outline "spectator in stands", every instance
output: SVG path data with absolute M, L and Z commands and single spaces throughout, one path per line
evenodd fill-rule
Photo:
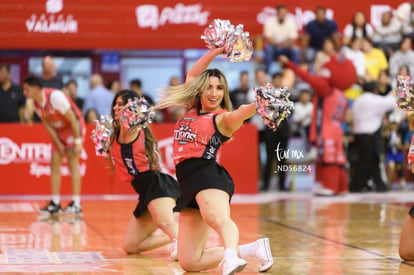
M 335 51 L 335 46 L 333 40 L 330 38 L 325 38 L 323 42 L 323 46 L 322 50 L 318 51 L 315 57 L 314 66 L 314 72 L 315 74 L 319 74 L 322 67 L 324 63 L 328 62 L 331 58 L 332 54 L 333 54 L 337 51 Z
M 413 38 L 414 30 L 414 0 L 412 0 L 412 1 L 401 4 L 398 8 L 396 12 L 398 18 L 402 24 L 402 34 L 409 37 Z
M 312 94 L 309 89 L 305 89 L 300 91 L 299 101 L 295 103 L 294 108 L 295 106 L 292 116 L 292 120 L 298 132 L 304 143 L 306 148 L 309 149 L 309 134 L 313 111 Z
M 5 64 L 0 64 L 0 122 L 25 122 L 25 106 L 26 100 L 23 94 L 22 88 L 18 85 L 12 83 L 11 78 L 11 69 L 9 65 Z
M 182 84 L 181 79 L 177 76 L 174 76 L 170 77 L 169 81 L 169 85 L 170 87 L 173 86 L 177 86 Z
M 84 101 L 83 99 L 78 97 L 78 86 L 76 80 L 72 79 L 70 79 L 66 84 L 67 89 L 70 97 L 75 103 L 81 111 L 83 108 Z
M 83 116 L 91 109 L 95 109 L 99 116 L 105 115 L 109 115 L 111 112 L 111 107 L 114 96 L 114 94 L 103 86 L 103 79 L 101 75 L 97 74 L 93 74 L 91 77 L 90 82 L 91 91 L 86 95 L 84 102 L 83 111 Z
M 363 84 L 363 81 L 365 77 L 366 71 L 366 64 L 364 52 L 362 50 L 362 45 L 363 39 L 357 37 L 353 37 L 355 38 L 352 38 L 349 44 L 344 46 L 341 51 L 343 52 L 346 58 L 350 59 L 353 63 L 356 69 L 358 77 L 358 83 Z
M 388 69 L 388 62 L 385 55 L 383 51 L 379 49 L 373 47 L 373 44 L 371 40 L 367 38 L 363 38 L 362 47 L 365 57 L 366 65 L 366 69 L 365 82 L 370 82 L 378 80 L 379 72 L 384 69 Z
M 392 89 L 391 82 L 391 78 L 389 72 L 389 70 L 385 69 L 383 70 L 381 70 L 379 75 L 378 82 L 378 94 L 381 95 L 387 95 Z
M 358 37 L 353 37 L 349 45 L 345 45 L 341 50 L 345 57 L 352 61 L 355 67 L 357 73 L 358 79 L 356 83 L 351 87 L 344 91 L 349 104 L 348 109 L 352 106 L 354 100 L 359 97 L 362 93 L 362 86 L 365 81 L 366 67 L 366 63 L 365 56 L 362 50 L 361 51 L 363 39 Z
M 373 42 L 375 47 L 382 49 L 388 58 L 397 50 L 400 43 L 402 39 L 401 27 L 401 23 L 397 19 L 393 17 L 392 11 L 385 11 L 381 16 L 381 20 L 380 24 L 376 25 L 373 37 Z
M 239 87 L 238 87 L 230 93 L 230 98 L 234 109 L 236 109 L 240 106 L 244 104 L 248 104 L 249 103 L 248 98 L 248 93 L 250 88 L 249 83 L 249 75 L 248 71 L 242 71 L 240 74 L 239 83 Z
M 398 119 L 393 119 L 390 115 L 388 125 L 386 125 L 383 133 L 384 137 L 386 151 L 385 154 L 385 160 L 387 169 L 388 179 L 389 184 L 392 184 L 396 173 L 398 180 L 401 189 L 405 189 L 404 163 L 404 154 L 403 152 L 404 148 L 403 139 L 398 131 L 399 123 Z
M 356 148 L 358 157 L 350 186 L 350 192 L 363 192 L 368 190 L 368 181 L 372 178 L 378 192 L 384 192 L 388 190 L 387 186 L 381 176 L 380 164 L 382 152 L 382 136 L 381 131 L 382 119 L 385 113 L 391 111 L 395 108 L 395 103 L 392 94 L 385 96 L 378 95 L 377 82 L 371 82 L 364 85 L 364 92 L 354 103 L 352 109 L 353 124 L 354 144 Z
M 412 72 L 413 74 L 414 70 L 414 52 L 411 47 L 412 47 L 412 43 L 410 38 L 408 37 L 404 37 L 400 44 L 399 50 L 398 50 L 390 57 L 389 66 L 390 73 L 391 77 L 395 78 L 397 75 L 399 70 L 402 65 L 406 65 L 409 69 L 409 72 L 411 72 L 411 78 L 413 78 Z
M 325 38 L 331 38 L 334 42 L 336 50 L 340 45 L 340 35 L 338 31 L 337 25 L 335 21 L 327 19 L 326 16 L 326 9 L 323 7 L 317 7 L 315 12 L 316 16 L 316 19 L 309 22 L 305 27 L 304 33 L 301 40 L 302 48 L 302 54 L 303 58 L 309 62 L 313 62 L 316 54 L 318 51 L 322 50 L 322 44 Z
M 57 76 L 57 72 L 55 63 L 52 57 L 50 56 L 46 56 L 43 58 L 42 65 L 42 83 L 43 87 L 48 88 L 62 89 L 63 85 L 61 78 Z
M 134 79 L 130 81 L 130 89 L 137 93 L 139 96 L 145 98 L 145 99 L 150 105 L 154 105 L 154 101 L 151 96 L 148 95 L 143 92 L 142 87 L 142 83 L 140 79 Z
M 372 39 L 373 34 L 374 32 L 373 28 L 367 21 L 366 16 L 363 12 L 359 11 L 358 11 L 354 13 L 353 18 L 351 23 L 346 25 L 346 26 L 343 33 L 343 44 L 348 45 L 352 39 L 356 37 L 361 38 L 365 38 Z
M 119 80 L 113 79 L 108 82 L 107 89 L 114 93 L 115 94 L 122 90 L 122 85 Z
M 84 116 L 85 122 L 88 124 L 95 124 L 95 121 L 100 119 L 99 118 L 97 111 L 94 109 L 89 109 Z
M 284 5 L 278 5 L 276 8 L 277 14 L 277 18 L 272 18 L 267 21 L 264 26 L 264 33 L 263 33 L 266 44 L 264 51 L 264 60 L 266 73 L 271 73 L 269 72 L 272 62 L 276 61 L 278 56 L 282 54 L 287 56 L 299 65 L 300 59 L 300 52 L 296 45 L 296 41 L 298 37 L 297 27 L 294 21 L 288 18 L 287 19 L 288 12 L 288 8 Z
M 85 133 L 85 127 L 83 118 L 80 111 L 72 100 L 60 90 L 43 88 L 41 79 L 34 76 L 29 76 L 24 79 L 23 84 L 24 93 L 27 98 L 31 98 L 34 102 L 36 112 L 44 125 L 52 140 L 51 163 L 50 161 L 51 174 L 50 178 L 52 193 L 52 199 L 48 205 L 38 211 L 42 214 L 58 214 L 61 210 L 60 195 L 61 175 L 60 171 L 64 157 L 66 156 L 71 177 L 73 200 L 65 209 L 65 213 L 73 213 L 80 216 L 82 212 L 80 201 L 81 183 L 81 177 L 79 165 L 80 155 L 82 151 L 83 137 Z

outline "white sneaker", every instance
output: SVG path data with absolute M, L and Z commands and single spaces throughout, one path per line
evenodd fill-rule
M 310 163 L 315 161 L 317 158 L 317 151 L 316 147 L 313 146 L 307 153 L 306 158 L 305 157 L 306 162 Z
M 248 263 L 244 260 L 236 257 L 234 258 L 223 259 L 222 263 L 219 265 L 222 265 L 222 274 L 225 275 L 233 275 L 237 272 L 241 272 L 246 266 L 247 264 Z
M 333 190 L 323 187 L 321 184 L 317 183 L 314 188 L 313 190 L 313 194 L 317 196 L 334 196 L 335 194 Z
M 169 248 L 170 256 L 173 261 L 178 261 L 178 254 L 177 241 L 175 238 L 170 245 Z
M 79 217 L 83 216 L 82 215 L 82 209 L 80 205 L 76 205 L 73 200 L 64 210 L 64 213 L 67 214 L 74 214 Z
M 273 264 L 273 259 L 268 238 L 263 238 L 258 240 L 257 240 L 259 247 L 257 251 L 256 252 L 256 258 L 260 261 L 261 265 L 259 269 L 260 272 L 265 272 L 271 268 Z

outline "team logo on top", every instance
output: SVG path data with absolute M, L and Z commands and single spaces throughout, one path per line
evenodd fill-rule
M 178 130 L 174 130 L 174 140 L 178 140 L 178 144 L 187 144 L 187 142 L 195 142 L 198 134 L 193 132 L 191 128 L 191 123 L 197 119 L 191 118 L 182 118 L 179 122 L 179 128 Z

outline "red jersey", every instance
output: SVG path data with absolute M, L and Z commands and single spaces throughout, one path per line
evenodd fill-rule
M 314 96 L 314 111 L 310 128 L 310 141 L 316 142 L 318 150 L 318 162 L 328 163 L 345 164 L 346 160 L 343 147 L 343 133 L 342 124 L 345 118 L 345 113 L 347 109 L 347 100 L 343 92 L 337 89 L 333 89 L 333 93 L 324 97 Z
M 63 130 L 70 129 L 70 122 L 65 118 L 63 114 L 62 114 L 53 107 L 50 101 L 51 94 L 55 91 L 59 91 L 59 90 L 47 88 L 44 88 L 46 104 L 42 107 L 39 103 L 35 102 L 36 113 L 47 121 L 51 127 L 58 131 Z M 74 102 L 65 94 L 64 94 L 67 100 L 69 101 L 71 109 L 73 110 L 80 124 L 81 129 L 80 133 L 82 136 L 83 129 L 85 129 L 85 124 L 84 120 L 80 111 Z
M 147 171 L 151 170 L 149 161 L 145 148 L 145 135 L 143 130 L 141 129 L 136 139 L 130 143 L 126 144 L 121 144 L 115 139 L 111 147 L 111 155 L 115 170 L 115 174 L 121 181 L 126 183 L 130 183 L 138 173 Z
M 320 97 L 317 95 L 314 96 L 313 104 L 314 104 L 311 127 L 310 132 L 310 141 L 316 141 L 318 137 L 323 139 L 333 137 L 340 135 L 342 136 L 343 134 L 342 124 L 344 121 L 348 103 L 344 93 L 337 89 L 333 89 L 333 93 L 328 96 L 324 97 Z
M 215 112 L 205 113 L 201 113 L 196 109 L 191 109 L 178 121 L 175 127 L 174 134 L 173 153 L 175 166 L 176 165 L 184 160 L 192 158 L 199 158 L 212 160 L 216 160 L 220 148 L 222 143 L 226 142 L 229 138 L 220 133 L 214 121 L 215 115 L 226 112 L 226 110 L 220 110 Z
M 411 139 L 410 145 L 409 148 L 408 155 L 407 160 L 408 158 L 408 164 L 410 164 L 410 165 L 414 163 L 414 134 Z

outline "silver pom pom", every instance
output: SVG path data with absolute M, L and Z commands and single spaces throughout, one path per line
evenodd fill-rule
M 113 120 L 111 116 L 107 115 L 108 116 L 101 116 L 100 120 L 96 120 L 95 123 L 96 123 L 96 127 L 92 132 L 91 138 L 95 145 L 96 155 L 99 156 L 106 157 L 108 156 L 111 144 L 111 137 L 113 133 L 113 128 L 112 124 Z
M 393 94 L 395 98 L 396 104 L 400 109 L 408 112 L 414 110 L 414 98 L 413 83 L 411 80 L 410 76 L 402 75 L 397 75 L 397 86 L 395 91 L 393 91 Z
M 135 130 L 141 127 L 146 127 L 150 123 L 151 123 L 155 113 L 153 109 L 150 105 L 144 98 L 139 98 L 141 99 L 128 100 L 128 102 L 123 109 L 121 115 L 121 122 L 125 128 L 126 128 L 131 132 L 135 132 Z
M 275 132 L 282 121 L 282 120 L 288 118 L 291 114 L 294 108 L 293 102 L 289 100 L 290 93 L 286 87 L 274 89 L 271 83 L 268 83 L 265 87 L 255 88 L 256 98 L 256 108 L 257 112 L 262 118 L 267 126 Z
M 205 29 L 203 34 L 200 38 L 204 39 L 208 48 L 212 49 L 224 47 L 225 49 L 225 57 L 229 59 L 232 62 L 238 62 L 251 60 L 250 59 L 253 52 L 253 47 L 249 37 L 249 32 L 243 32 L 243 25 L 241 24 L 235 26 L 231 24 L 229 20 L 225 20 L 215 19 L 209 27 Z

